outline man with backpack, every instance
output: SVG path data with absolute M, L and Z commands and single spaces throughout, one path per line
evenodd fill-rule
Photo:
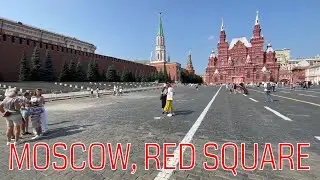
M 264 84 L 264 88 L 266 100 L 266 102 L 273 102 L 273 100 L 271 98 L 271 93 L 272 87 L 270 82 L 269 81 Z

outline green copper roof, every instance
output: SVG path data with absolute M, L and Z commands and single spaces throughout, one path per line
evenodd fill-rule
M 160 21 L 158 33 L 158 36 L 164 36 L 163 30 L 162 21 L 161 12 L 160 14 Z

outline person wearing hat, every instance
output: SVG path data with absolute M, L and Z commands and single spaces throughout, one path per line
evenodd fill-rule
M 17 92 L 16 88 L 10 88 L 5 91 L 5 98 L 0 104 L 0 112 L 4 115 L 2 116 L 6 119 L 7 127 L 6 135 L 7 137 L 7 144 L 8 146 L 11 142 L 11 137 L 14 136 L 15 138 L 14 144 L 16 144 L 19 142 L 20 132 L 20 127 L 23 122 L 22 117 L 20 111 L 20 100 L 17 96 L 18 92 Z
M 35 96 L 32 96 L 30 101 L 31 103 L 31 105 L 29 109 L 29 117 L 31 122 L 31 126 L 34 130 L 36 133 L 36 135 L 31 139 L 36 139 L 40 138 L 42 134 L 41 121 L 41 116 L 44 110 L 40 103 L 40 99 Z

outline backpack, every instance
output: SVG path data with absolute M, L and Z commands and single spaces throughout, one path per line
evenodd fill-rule
M 271 86 L 271 84 L 269 83 L 267 83 L 267 89 L 268 91 L 272 89 Z

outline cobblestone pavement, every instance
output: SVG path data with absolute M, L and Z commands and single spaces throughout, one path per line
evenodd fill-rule
M 298 96 L 290 93 L 275 92 L 275 95 L 292 98 L 289 99 L 274 97 L 276 101 L 272 103 L 265 103 L 263 94 L 261 89 L 253 88 L 247 97 L 240 94 L 230 94 L 222 87 L 191 140 L 195 147 L 196 162 L 194 169 L 187 171 L 173 171 L 170 177 L 162 178 L 175 180 L 190 179 L 208 180 L 217 179 L 320 179 L 320 141 L 315 137 L 320 135 L 319 107 L 305 102 L 311 102 L 318 103 L 307 96 Z M 90 143 L 99 142 L 106 144 L 111 143 L 114 150 L 116 143 L 131 143 L 129 166 L 128 170 L 122 170 L 118 161 L 117 170 L 111 170 L 108 156 L 106 156 L 106 167 L 100 171 L 89 170 L 88 165 L 84 171 L 73 171 L 68 163 L 68 170 L 58 171 L 52 170 L 52 162 L 56 162 L 61 165 L 62 160 L 54 157 L 50 151 L 50 165 L 47 170 L 35 171 L 31 162 L 31 170 L 25 170 L 26 164 L 22 165 L 24 170 L 18 171 L 15 163 L 13 171 L 9 171 L 9 149 L 5 144 L 5 121 L 1 121 L 1 131 L 3 135 L 0 138 L 3 143 L 0 147 L 1 152 L 0 171 L 1 179 L 122 179 L 152 180 L 156 178 L 160 171 L 156 169 L 155 161 L 150 160 L 150 170 L 144 170 L 144 143 L 157 143 L 161 145 L 165 143 L 180 143 L 192 127 L 220 87 L 201 87 L 200 91 L 187 87 L 177 87 L 174 104 L 176 116 L 172 117 L 167 117 L 161 114 L 159 95 L 159 91 L 147 91 L 127 94 L 121 97 L 107 96 L 98 99 L 94 98 L 85 98 L 48 103 L 46 107 L 48 111 L 49 131 L 42 139 L 35 141 L 48 143 L 51 148 L 55 142 L 65 142 L 68 146 L 65 152 L 61 148 L 57 151 L 64 154 L 69 153 L 71 143 L 81 142 L 86 145 L 86 152 L 82 152 L 78 147 L 75 152 L 76 165 L 80 165 L 82 161 L 87 161 L 87 154 Z M 266 164 L 263 170 L 243 171 L 240 164 L 236 170 L 238 173 L 236 177 L 229 171 L 222 170 L 221 164 L 216 171 L 205 171 L 201 164 L 206 161 L 213 166 L 213 161 L 203 155 L 203 145 L 208 142 L 216 142 L 219 146 L 227 142 L 233 142 L 237 144 L 246 143 L 246 164 L 251 165 L 253 157 L 252 145 L 259 142 L 259 166 L 263 149 L 265 143 L 272 143 L 273 151 L 275 158 L 278 154 L 277 143 L 282 142 L 294 143 L 296 156 L 296 142 L 311 143 L 311 147 L 305 149 L 302 153 L 308 153 L 310 158 L 302 161 L 303 165 L 311 165 L 311 171 L 289 171 L 288 161 L 284 160 L 284 171 L 272 171 L 270 164 Z M 38 165 L 42 167 L 45 163 L 45 148 L 38 148 Z M 98 148 L 93 151 L 93 164 L 97 166 L 102 162 Z M 225 157 L 227 166 L 232 164 L 233 156 L 229 148 Z M 287 121 L 264 107 L 269 107 L 287 117 L 293 121 Z M 184 155 L 186 164 L 190 164 L 190 152 L 187 148 Z M 134 163 L 138 166 L 136 171 L 132 176 L 130 167 Z M 31 147 L 36 143 L 24 136 L 23 141 L 30 143 Z M 23 144 L 18 146 L 18 152 L 21 153 Z M 222 152 L 211 150 L 220 157 Z M 174 148 L 170 148 L 169 153 L 173 152 Z M 239 152 L 238 159 L 242 159 Z M 276 158 L 276 166 L 278 167 L 278 162 Z M 294 161 L 296 170 L 296 158 Z

